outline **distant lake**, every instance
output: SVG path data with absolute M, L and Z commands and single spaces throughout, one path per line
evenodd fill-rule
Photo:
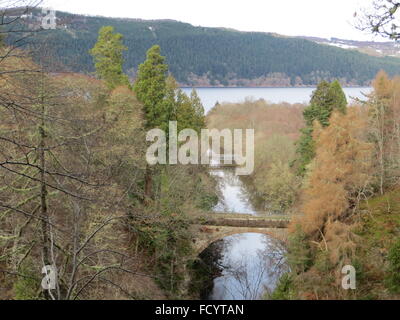
M 213 108 L 217 102 L 221 103 L 226 102 L 236 103 L 245 101 L 248 98 L 252 98 L 256 100 L 263 99 L 269 102 L 274 103 L 287 102 L 292 104 L 297 103 L 309 103 L 312 93 L 316 88 L 195 88 L 199 95 L 207 112 Z M 353 98 L 365 98 L 363 94 L 371 92 L 371 88 L 366 87 L 362 88 L 356 87 L 344 88 L 346 94 L 350 103 Z M 186 93 L 190 94 L 192 88 L 182 88 Z

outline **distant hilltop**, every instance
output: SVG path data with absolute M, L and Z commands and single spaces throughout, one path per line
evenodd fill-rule
M 182 86 L 202 86 L 215 87 L 229 86 L 266 87 L 313 86 L 324 79 L 330 81 L 337 78 L 344 86 L 368 86 L 379 70 L 383 69 L 390 75 L 400 74 L 399 51 L 395 43 L 380 43 L 306 37 L 287 37 L 270 33 L 252 32 L 244 32 L 223 28 L 212 28 L 196 26 L 172 20 L 148 20 L 121 18 L 112 18 L 71 14 L 57 11 L 57 29 L 38 33 L 33 44 L 46 44 L 46 52 L 52 62 L 52 70 L 90 73 L 94 71 L 92 59 L 88 52 L 95 44 L 99 28 L 106 25 L 114 26 L 116 30 L 124 35 L 124 42 L 128 49 L 125 55 L 125 70 L 133 80 L 139 64 L 145 60 L 145 53 L 153 44 L 159 44 L 174 76 Z

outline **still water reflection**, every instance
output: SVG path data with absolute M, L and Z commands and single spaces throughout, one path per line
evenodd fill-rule
M 214 171 L 210 173 L 215 176 L 218 181 L 219 189 L 221 193 L 218 205 L 214 209 L 215 212 L 230 212 L 246 214 L 254 215 L 256 212 L 247 195 L 245 187 L 239 177 L 235 175 L 234 170 L 225 170 Z
M 246 233 L 227 237 L 213 244 L 202 253 L 201 257 L 207 264 L 211 265 L 209 269 L 213 271 L 212 286 L 202 293 L 202 298 L 210 300 L 255 300 L 262 299 L 265 294 L 274 290 L 280 277 L 287 269 L 285 258 L 285 247 L 280 241 L 264 234 Z M 257 214 L 249 199 L 246 187 L 239 178 L 235 175 L 233 170 L 226 169 L 210 172 L 217 178 L 221 194 L 219 203 L 214 209 L 215 213 L 228 212 L 253 215 Z
M 221 275 L 214 280 L 214 284 L 212 292 L 207 296 L 211 300 L 257 300 L 263 298 L 264 294 L 268 292 L 272 292 L 275 288 L 279 278 L 286 269 L 284 258 L 285 250 L 282 244 L 275 240 L 265 235 L 259 234 L 243 234 L 229 237 L 223 240 L 224 244 L 223 248 L 222 257 L 219 263 L 222 267 Z

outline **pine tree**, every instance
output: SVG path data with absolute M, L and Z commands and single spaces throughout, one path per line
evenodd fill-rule
M 336 81 L 333 81 L 329 88 L 328 95 L 331 100 L 330 101 L 332 105 L 332 112 L 334 108 L 335 109 L 343 113 L 343 114 L 346 113 L 346 108 L 348 103 L 347 100 L 346 96 L 338 80 L 334 80 Z
M 168 72 L 168 66 L 165 62 L 165 57 L 161 56 L 160 47 L 157 44 L 148 50 L 146 61 L 139 66 L 137 78 L 134 87 L 138 100 L 142 103 L 145 122 L 145 128 L 149 130 L 157 128 L 163 130 L 166 134 L 168 145 L 169 137 L 169 121 L 178 121 L 178 130 L 189 128 L 199 131 L 204 127 L 204 109 L 196 94 L 192 96 L 193 100 L 186 95 L 179 87 L 175 79 L 171 76 L 167 76 Z M 155 170 L 147 166 L 145 180 L 145 197 L 147 201 L 153 198 L 153 189 L 156 189 L 153 185 L 153 176 L 156 176 Z
M 168 123 L 173 112 L 171 104 L 165 102 L 167 90 L 167 77 L 168 67 L 165 61 L 165 57 L 161 56 L 159 46 L 155 45 L 147 51 L 147 58 L 145 62 L 139 66 L 137 78 L 134 88 L 138 99 L 143 104 L 145 119 L 145 128 L 150 129 L 159 128 L 165 131 L 168 129 Z
M 205 121 L 205 111 L 200 98 L 197 93 L 197 92 L 194 88 L 191 93 L 190 98 L 192 105 L 195 111 L 196 123 L 196 127 L 197 129 L 201 129 L 205 127 L 206 126 Z
M 129 87 L 130 85 L 128 77 L 123 73 L 123 51 L 128 49 L 122 43 L 123 36 L 119 33 L 115 33 L 113 26 L 104 26 L 99 31 L 98 41 L 94 47 L 90 50 L 90 54 L 92 55 L 95 62 L 95 66 L 98 77 L 106 81 L 107 85 L 111 89 L 124 85 Z
M 166 105 L 165 109 L 170 110 L 169 115 L 169 119 L 178 122 L 178 131 L 185 129 L 192 129 L 200 133 L 201 129 L 205 128 L 205 123 L 204 108 L 199 97 L 194 89 L 191 93 L 190 97 L 181 90 L 173 76 L 169 75 L 166 81 L 166 95 L 164 103 Z
M 148 49 L 146 61 L 139 66 L 137 77 L 134 88 L 138 100 L 143 104 L 144 124 L 145 129 L 149 130 L 159 128 L 168 134 L 169 130 L 169 121 L 174 119 L 174 90 L 167 87 L 167 77 L 168 67 L 165 61 L 165 57 L 161 56 L 160 47 L 156 45 Z M 146 168 L 144 190 L 145 202 L 148 206 L 154 197 L 154 188 L 153 177 L 155 174 L 154 170 L 148 164 Z
M 309 107 L 305 109 L 304 113 L 304 117 L 308 126 L 312 126 L 313 122 L 317 119 L 321 122 L 323 122 L 323 118 L 329 114 L 323 109 L 326 109 L 328 93 L 329 93 L 330 85 L 327 81 L 323 81 L 318 84 L 317 89 L 313 93 L 310 103 Z
M 307 168 L 315 156 L 315 143 L 313 139 L 313 133 L 314 131 L 313 126 L 315 121 L 317 121 L 324 127 L 329 126 L 329 120 L 333 111 L 337 110 L 344 114 L 346 114 L 347 100 L 339 82 L 336 80 L 330 84 L 326 81 L 322 81 L 314 92 L 309 106 L 305 109 L 303 114 L 307 127 L 301 130 L 302 134 L 297 144 L 298 146 L 297 153 L 299 154 L 298 163 L 298 174 L 303 177 L 306 172 Z

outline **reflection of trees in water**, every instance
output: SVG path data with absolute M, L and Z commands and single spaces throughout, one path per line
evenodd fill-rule
M 220 201 L 219 202 L 215 209 L 216 212 L 236 212 L 239 210 L 236 208 L 232 208 L 230 203 L 227 203 L 230 199 L 224 196 L 224 191 L 229 187 L 234 188 L 238 188 L 239 192 L 235 194 L 241 202 L 249 207 L 253 207 L 253 202 L 248 200 L 251 199 L 251 193 L 247 189 L 245 185 L 239 177 L 235 173 L 235 169 L 227 168 L 220 171 L 213 172 L 213 175 L 218 182 L 218 192 Z
M 259 244 L 262 243 L 262 249 L 256 250 L 246 250 L 246 247 L 249 234 L 241 234 L 225 238 L 212 244 L 200 255 L 198 260 L 195 264 L 195 273 L 192 279 L 192 292 L 197 295 L 200 293 L 201 299 L 207 300 L 211 299 L 238 300 L 255 300 L 263 298 L 264 294 L 269 294 L 274 290 L 279 279 L 283 274 L 289 271 L 285 259 L 286 250 L 284 245 L 281 241 L 262 235 L 254 240 Z M 244 241 L 245 246 L 242 249 L 243 251 L 238 250 Z
M 267 262 L 266 267 L 268 271 L 269 282 L 271 285 L 265 287 L 265 291 L 269 296 L 273 292 L 280 278 L 286 273 L 290 271 L 286 260 L 286 256 L 287 250 L 285 245 L 282 241 L 272 238 L 265 237 L 263 241 L 265 244 L 265 249 L 260 251 L 258 254 L 260 255 L 261 259 Z
M 223 276 L 223 270 L 228 267 L 223 264 L 224 258 L 224 253 L 228 252 L 227 248 L 231 242 L 228 240 L 221 240 L 212 244 L 205 250 L 200 254 L 197 261 L 193 264 L 194 275 L 192 276 L 191 287 L 191 292 L 195 294 L 200 294 L 200 298 L 206 300 L 210 297 L 214 287 L 214 279 Z
M 226 299 L 254 300 L 261 299 L 265 293 L 270 293 L 274 290 L 279 279 L 282 275 L 289 270 L 285 261 L 285 246 L 279 241 L 265 237 L 263 240 L 265 246 L 263 250 L 257 250 L 256 256 L 247 256 L 244 252 L 240 260 L 235 259 L 231 259 L 225 262 L 226 266 L 223 273 L 224 277 L 220 283 L 222 295 Z
M 227 277 L 224 290 L 226 296 L 227 294 L 233 299 L 256 300 L 260 297 L 260 293 L 262 292 L 267 271 L 262 260 L 255 258 L 249 260 L 243 257 L 240 261 L 236 261 L 232 262 L 226 272 Z

